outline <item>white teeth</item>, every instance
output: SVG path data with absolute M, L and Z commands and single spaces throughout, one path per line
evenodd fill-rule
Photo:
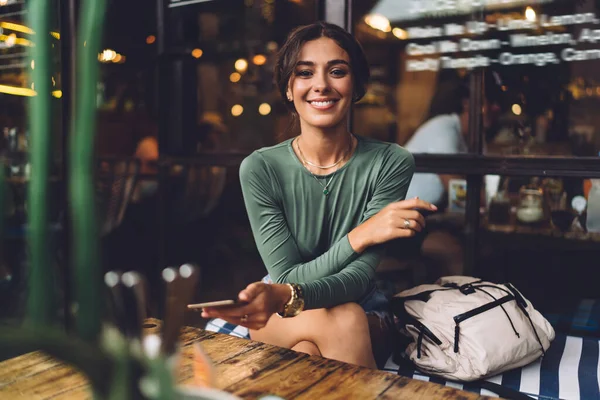
M 312 101 L 311 104 L 312 104 L 319 107 L 323 107 L 331 105 L 335 102 L 333 101 Z

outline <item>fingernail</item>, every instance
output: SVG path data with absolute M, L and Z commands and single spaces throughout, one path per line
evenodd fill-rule
M 431 209 L 436 210 L 437 210 L 437 206 L 436 206 L 432 204 L 431 207 Z
M 417 196 L 415 196 L 414 199 L 419 199 L 419 197 Z
M 203 311 L 202 312 L 201 316 L 204 318 L 208 318 L 209 316 L 209 314 L 207 312 Z

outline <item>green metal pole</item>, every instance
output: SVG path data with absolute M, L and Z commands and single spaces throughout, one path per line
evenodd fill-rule
M 77 42 L 79 47 L 77 64 L 78 68 L 75 121 L 70 140 L 70 196 L 72 212 L 73 264 L 76 299 L 78 305 L 76 329 L 81 337 L 88 340 L 95 340 L 100 333 L 102 306 L 102 278 L 94 190 L 94 139 L 96 127 L 96 94 L 99 71 L 98 55 L 101 44 L 103 22 L 106 6 L 105 0 L 88 0 L 83 2 L 80 17 L 80 27 Z
M 48 225 L 48 197 L 51 143 L 51 105 L 50 24 L 49 20 L 51 15 L 49 0 L 29 0 L 29 24 L 35 33 L 35 45 L 30 48 L 30 54 L 35 63 L 35 67 L 31 73 L 37 95 L 30 98 L 29 123 L 31 142 L 30 147 L 31 177 L 28 188 L 29 236 L 30 273 L 27 312 L 27 321 L 36 326 L 50 325 L 55 317 L 54 281 L 50 253 Z

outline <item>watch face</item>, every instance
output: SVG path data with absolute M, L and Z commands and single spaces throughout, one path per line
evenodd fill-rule
M 303 310 L 304 306 L 304 300 L 302 299 L 297 299 L 290 307 L 289 314 L 295 316 L 297 315 Z

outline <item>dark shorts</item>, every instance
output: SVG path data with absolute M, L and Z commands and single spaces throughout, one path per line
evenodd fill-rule
M 370 291 L 359 303 L 364 310 L 366 314 L 371 315 L 377 315 L 381 319 L 386 320 L 392 318 L 389 309 L 389 301 L 382 291 L 378 289 L 374 284 Z

